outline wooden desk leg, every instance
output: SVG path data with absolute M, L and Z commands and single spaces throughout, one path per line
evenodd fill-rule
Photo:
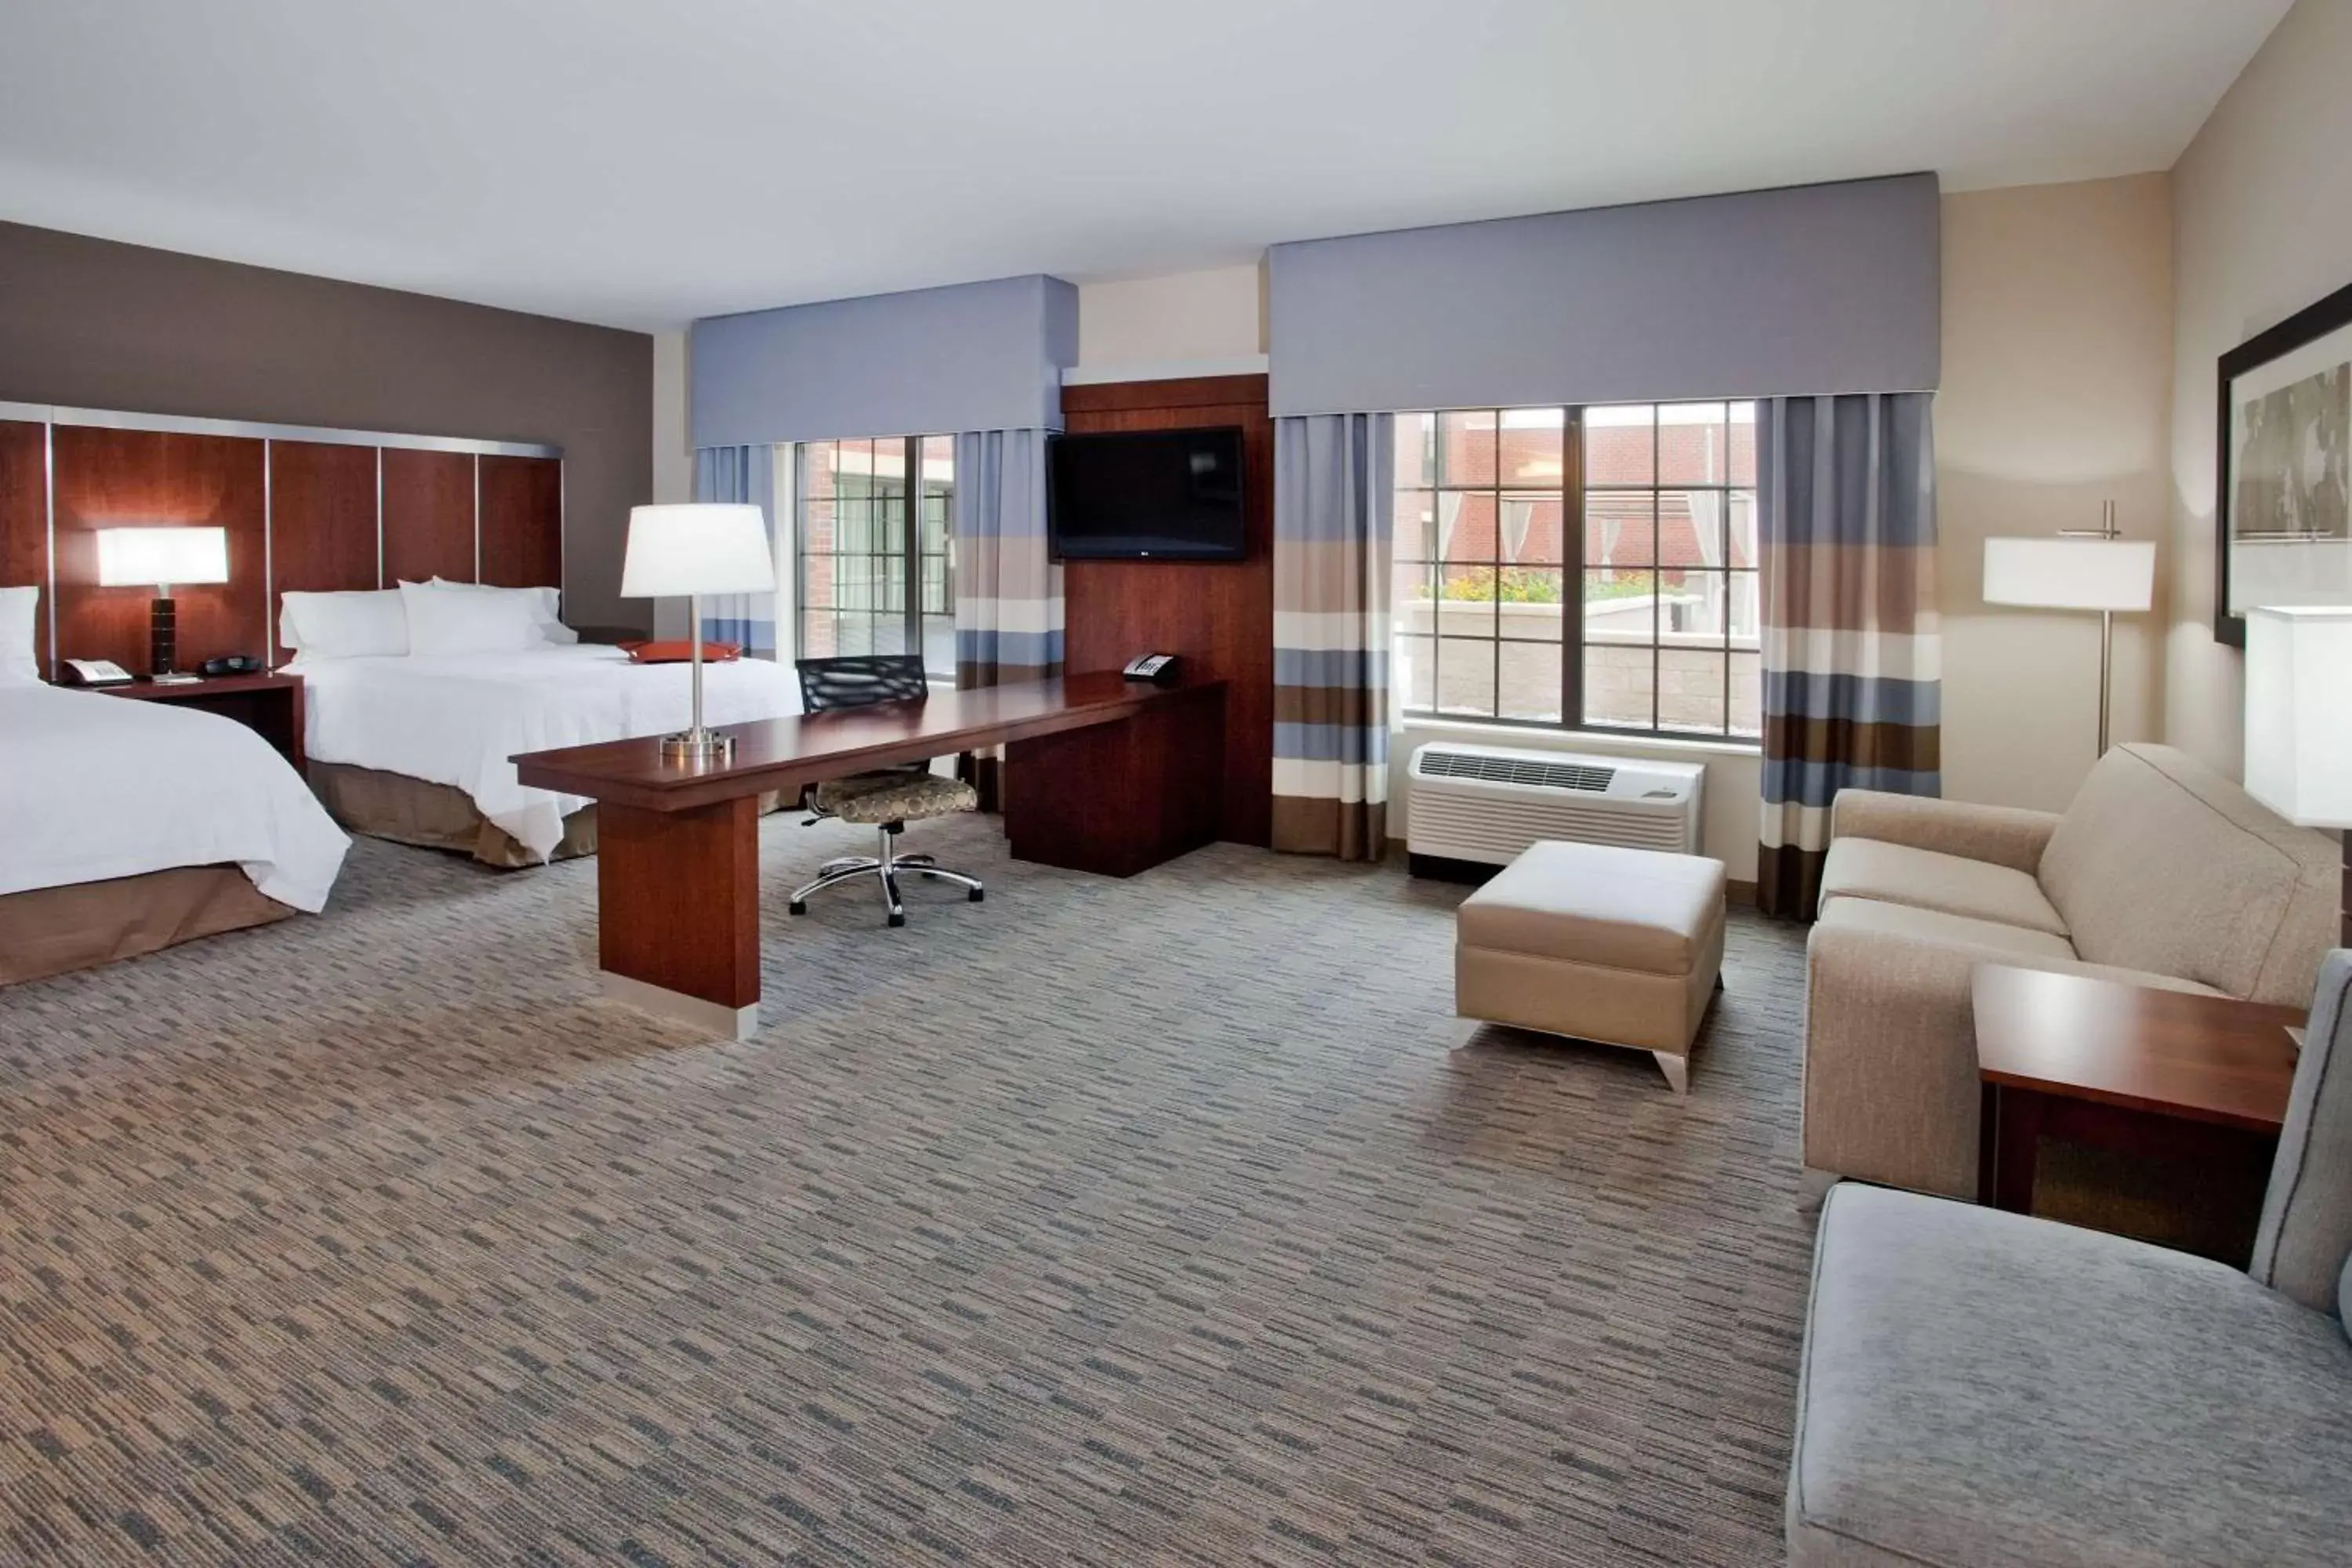
M 2030 1091 L 1986 1085 L 1984 1100 L 1989 1122 L 1980 1138 L 1980 1200 L 1995 1207 L 2022 1214 L 2032 1214 L 2040 1142 L 2043 1130 L 2043 1097 Z
M 601 802 L 597 807 L 600 984 L 605 995 L 731 1038 L 747 1038 L 756 1026 L 760 994 L 757 799 L 748 796 L 691 810 L 660 813 Z

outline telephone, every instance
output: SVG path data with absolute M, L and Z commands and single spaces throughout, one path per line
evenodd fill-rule
M 131 684 L 135 678 L 120 665 L 109 660 L 68 659 L 63 660 L 68 683 L 88 687 L 102 687 Z
M 232 654 L 205 659 L 199 667 L 199 672 L 207 679 L 263 672 L 263 661 L 256 656 L 248 654 Z
M 1161 683 L 1172 682 L 1178 677 L 1180 659 L 1178 655 L 1161 653 L 1146 653 L 1136 657 L 1124 667 L 1123 673 L 1127 679 Z

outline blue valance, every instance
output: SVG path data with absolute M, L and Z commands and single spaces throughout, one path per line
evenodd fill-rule
M 1922 174 L 1276 245 L 1269 257 L 1270 400 L 1276 416 L 1339 412 L 1933 390 L 1940 374 L 1939 191 L 1935 174 Z
M 977 283 L 803 305 L 698 321 L 691 331 L 691 444 L 703 447 L 868 436 L 1061 427 L 1059 372 L 1077 360 L 1077 290 L 1061 279 L 1033 275 Z

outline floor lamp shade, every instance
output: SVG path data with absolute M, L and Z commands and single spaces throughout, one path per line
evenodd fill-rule
M 1985 541 L 1983 600 L 1992 605 L 2116 613 L 2146 612 L 2152 605 L 2156 548 L 2153 542 L 2089 537 L 1992 537 Z
M 2257 800 L 2291 821 L 2311 826 L 2352 828 L 2352 606 L 2259 607 L 2246 612 L 2244 777 L 2246 788 Z
M 724 503 L 684 503 L 639 506 L 632 510 L 620 591 L 623 597 L 659 597 L 775 591 L 776 578 L 763 510 L 757 505 Z

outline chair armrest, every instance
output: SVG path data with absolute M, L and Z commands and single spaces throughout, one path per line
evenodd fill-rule
M 1809 937 L 1802 1133 L 1803 1164 L 1811 1169 L 1974 1201 L 1977 1186 L 1980 1098 L 1972 1007 L 1972 970 L 1983 962 L 2213 995 L 2211 989 L 2173 977 L 2066 959 L 2041 958 L 1958 943 L 1948 944 L 1837 926 L 1816 926 Z
M 2021 808 L 1976 805 L 1933 798 L 1849 788 L 1838 792 L 1832 807 L 1832 837 L 1862 837 L 1998 864 L 2033 875 L 2060 817 L 2057 814 Z

